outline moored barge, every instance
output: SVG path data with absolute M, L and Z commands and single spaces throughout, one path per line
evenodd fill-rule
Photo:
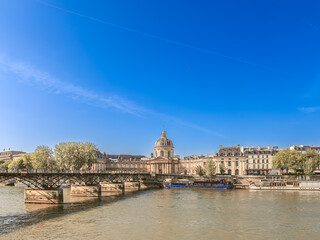
M 234 187 L 232 183 L 223 179 L 219 180 L 199 180 L 191 181 L 184 179 L 183 179 L 175 181 L 165 180 L 163 186 L 166 188 L 182 188 L 201 189 L 231 189 Z

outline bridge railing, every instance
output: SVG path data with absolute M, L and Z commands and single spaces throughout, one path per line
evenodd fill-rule
M 150 174 L 147 172 L 142 172 L 126 170 L 103 170 L 105 171 L 99 170 L 56 170 L 38 169 L 0 169 L 0 173 L 21 173 L 22 170 L 26 170 L 28 174 L 29 173 L 41 173 L 48 174 L 53 173 L 53 174 L 66 173 L 77 174 L 75 173 L 84 174 L 95 174 L 99 173 L 116 174 Z

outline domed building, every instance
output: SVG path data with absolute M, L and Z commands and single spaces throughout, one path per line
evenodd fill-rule
M 171 140 L 167 138 L 165 129 L 163 130 L 161 138 L 158 139 L 155 144 L 154 149 L 154 157 L 148 160 L 147 163 L 147 169 L 150 173 L 163 174 L 178 174 L 179 166 L 179 160 L 178 159 L 174 157 L 174 146 Z
M 161 138 L 156 141 L 154 149 L 155 151 L 155 157 L 159 157 L 158 156 L 170 159 L 172 159 L 174 155 L 174 148 L 173 144 L 171 140 L 167 138 L 165 129 L 163 130 Z

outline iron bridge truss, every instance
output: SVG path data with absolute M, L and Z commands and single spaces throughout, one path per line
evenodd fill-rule
M 103 182 L 109 183 L 126 182 L 149 181 L 156 182 L 162 181 L 166 178 L 178 177 L 179 178 L 184 176 L 176 175 L 157 174 L 152 175 L 149 173 L 28 173 L 24 175 L 21 173 L 0 173 L 0 183 L 11 181 L 13 181 L 24 184 L 30 186 L 34 186 L 46 188 L 48 189 L 53 188 L 57 188 L 61 187 L 65 185 L 78 184 L 84 184 L 89 186 L 93 186 L 99 184 Z

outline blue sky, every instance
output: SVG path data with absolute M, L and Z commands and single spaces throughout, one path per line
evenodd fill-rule
M 97 144 L 100 150 L 108 153 L 151 154 L 154 143 L 160 136 L 163 128 L 167 129 L 167 136 L 174 141 L 176 154 L 182 155 L 214 153 L 220 145 L 242 145 L 259 146 L 276 145 L 280 147 L 287 147 L 293 144 L 309 144 L 320 145 L 320 74 L 319 69 L 320 57 L 320 1 L 184 1 L 116 1 L 1 0 L 0 8 L 0 148 L 33 151 L 36 146 L 43 144 L 51 146 L 63 141 L 89 141 Z

